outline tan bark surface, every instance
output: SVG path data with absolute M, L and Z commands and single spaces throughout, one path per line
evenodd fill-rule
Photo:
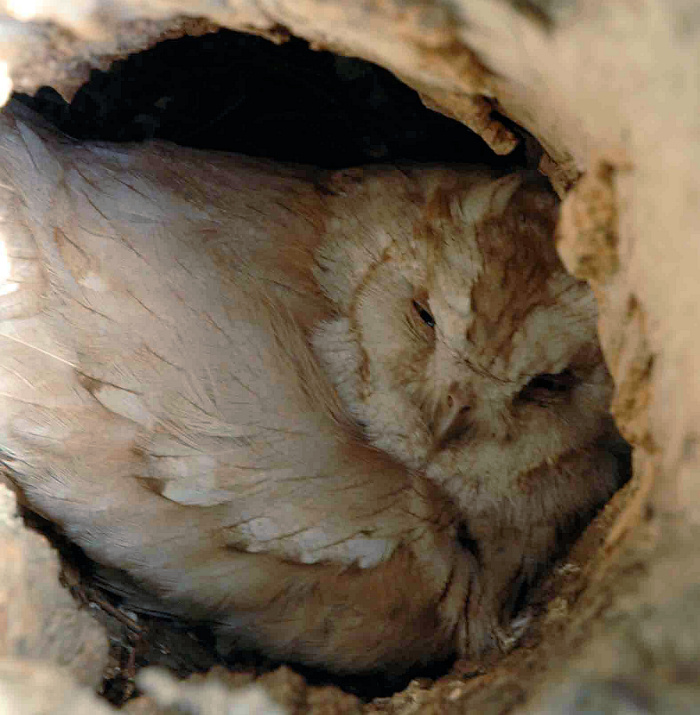
M 17 514 L 14 496 L 4 484 L 0 484 L 0 659 L 39 660 L 47 661 L 68 671 L 81 683 L 91 686 L 99 684 L 107 656 L 107 640 L 104 632 L 86 610 L 80 610 L 65 588 L 60 585 L 58 556 L 44 537 L 28 529 Z
M 425 692 L 418 688 L 373 708 L 395 712 L 463 711 L 502 712 L 518 704 L 518 712 L 570 712 L 576 703 L 616 703 L 637 712 L 674 712 L 700 701 L 695 685 L 700 674 L 700 559 L 696 556 L 700 518 L 700 330 L 700 249 L 700 55 L 700 5 L 694 1 L 525 0 L 394 1 L 361 3 L 313 0 L 145 1 L 100 2 L 64 3 L 42 3 L 42 12 L 57 25 L 21 24 L 20 2 L 8 3 L 0 52 L 17 87 L 28 89 L 48 82 L 69 96 L 85 77 L 87 69 L 173 33 L 205 31 L 212 23 L 282 39 L 288 31 L 336 52 L 360 56 L 384 65 L 422 93 L 425 103 L 459 119 L 482 135 L 497 153 L 510 152 L 516 139 L 491 112 L 496 109 L 535 136 L 546 152 L 541 165 L 565 200 L 559 230 L 559 248 L 570 270 L 590 280 L 600 301 L 600 336 L 618 388 L 613 410 L 625 435 L 636 445 L 634 480 L 588 533 L 566 569 L 555 576 L 541 643 L 521 650 L 485 675 Z

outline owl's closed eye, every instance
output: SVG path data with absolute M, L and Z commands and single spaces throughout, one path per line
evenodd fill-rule
M 479 175 L 454 180 L 453 186 L 427 186 L 425 204 L 410 206 L 408 224 L 388 233 L 380 227 L 358 234 L 341 230 L 323 247 L 321 283 L 338 308 L 337 318 L 318 328 L 315 346 L 328 371 L 371 442 L 441 486 L 457 506 L 462 524 L 478 547 L 483 572 L 480 586 L 487 594 L 473 601 L 498 614 L 473 616 L 471 646 L 477 650 L 494 636 L 476 632 L 478 622 L 499 623 L 505 592 L 512 591 L 515 579 L 527 583 L 558 549 L 557 536 L 565 526 L 603 503 L 619 484 L 618 466 L 605 446 L 619 440 L 608 413 L 612 384 L 597 343 L 595 302 L 588 286 L 565 273 L 552 242 L 558 200 L 537 176 L 518 174 L 499 178 Z M 355 282 L 349 286 L 344 265 L 365 255 L 363 270 L 354 269 Z M 373 246 L 363 254 L 356 246 L 359 240 Z

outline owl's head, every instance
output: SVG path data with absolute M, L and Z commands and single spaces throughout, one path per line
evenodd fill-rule
M 315 334 L 315 347 L 343 399 L 372 442 L 412 468 L 454 471 L 523 472 L 593 442 L 607 428 L 611 383 L 596 338 L 596 305 L 588 286 L 567 274 L 555 251 L 553 235 L 558 200 L 541 178 L 523 172 L 498 178 L 487 172 L 462 173 L 438 169 L 419 171 L 378 170 L 361 178 L 345 176 L 325 243 L 318 255 L 317 279 L 337 308 L 337 318 L 322 325 Z

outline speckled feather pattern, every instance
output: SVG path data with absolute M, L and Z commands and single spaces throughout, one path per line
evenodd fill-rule
M 137 146 L 85 145 L 61 136 L 26 109 L 10 105 L 0 117 L 0 190 L 2 201 L 0 285 L 0 459 L 30 505 L 57 523 L 98 563 L 126 571 L 143 590 L 133 604 L 211 621 L 224 648 L 256 647 L 273 656 L 317 664 L 340 671 L 397 670 L 457 652 L 478 656 L 508 643 L 513 594 L 547 564 L 569 524 L 591 513 L 615 490 L 619 474 L 608 444 L 615 439 L 607 412 L 611 386 L 595 337 L 596 308 L 587 287 L 564 273 L 551 242 L 557 202 L 543 184 L 526 174 L 503 176 L 466 168 L 381 167 L 332 173 L 154 143 Z

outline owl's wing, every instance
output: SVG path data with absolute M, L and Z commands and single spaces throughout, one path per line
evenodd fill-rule
M 217 620 L 220 632 L 272 654 L 348 670 L 409 665 L 423 658 L 448 656 L 464 631 L 464 605 L 470 576 L 454 536 L 450 509 L 430 485 L 357 439 L 306 342 L 306 327 L 323 317 L 324 303 L 312 284 L 309 257 L 320 232 L 316 189 L 306 174 L 152 143 L 147 149 L 81 146 L 60 138 L 18 108 L 0 113 L 0 461 L 34 507 L 56 522 L 98 562 L 127 571 L 174 613 Z
M 2 438 L 5 461 L 34 503 L 100 560 L 130 569 L 147 552 L 195 553 L 214 544 L 248 553 L 267 553 L 307 564 L 325 560 L 371 567 L 390 557 L 396 548 L 429 528 L 423 517 L 430 512 L 406 471 L 356 439 L 306 343 L 299 315 L 319 313 L 319 297 L 298 281 L 299 265 L 284 270 L 258 248 L 270 240 L 258 216 L 271 205 L 269 225 L 284 225 L 301 244 L 315 225 L 295 207 L 312 188 L 302 176 L 265 179 L 263 169 L 242 161 L 234 177 L 210 158 L 157 145 L 142 149 L 75 146 L 6 113 L 0 145 L 6 214 L 1 228 L 7 255 L 5 281 L 0 302 L 0 388 L 3 404 Z M 221 181 L 241 181 L 240 174 L 268 191 L 244 192 L 235 205 L 222 205 Z

